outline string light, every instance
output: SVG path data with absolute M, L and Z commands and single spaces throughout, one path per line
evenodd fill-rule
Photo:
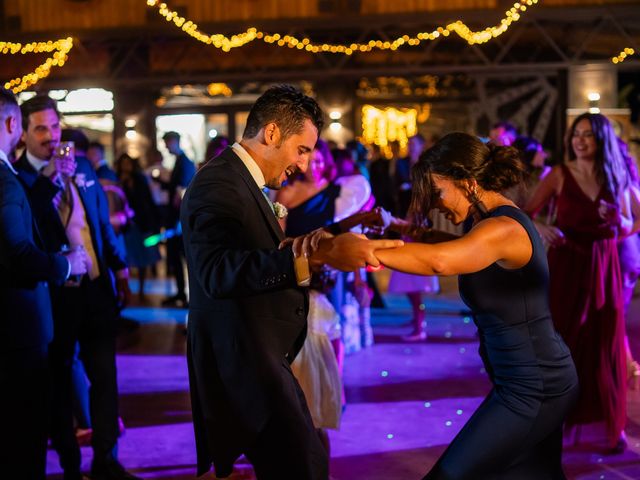
M 53 52 L 52 56 L 48 58 L 32 72 L 20 77 L 8 81 L 3 85 L 6 89 L 11 90 L 16 94 L 28 88 L 49 75 L 52 67 L 63 67 L 68 58 L 68 54 L 73 46 L 73 39 L 70 37 L 54 41 L 40 42 L 33 42 L 25 44 L 10 42 L 0 42 L 0 53 L 16 55 L 18 53 L 23 55 L 31 53 L 49 53 Z
M 629 56 L 631 56 L 635 54 L 635 50 L 632 48 L 627 47 L 623 50 L 616 56 L 612 57 L 611 61 L 615 64 L 622 63 Z
M 209 35 L 198 30 L 197 24 L 181 16 L 177 12 L 170 9 L 167 4 L 158 0 L 147 0 L 147 6 L 152 7 L 157 7 L 160 15 L 192 37 L 201 42 L 210 45 L 228 52 L 233 48 L 241 47 L 255 40 L 260 40 L 269 44 L 316 53 L 326 52 L 350 55 L 357 52 L 369 52 L 373 50 L 396 50 L 403 45 L 416 46 L 425 41 L 432 41 L 441 36 L 448 37 L 451 33 L 455 33 L 471 45 L 485 43 L 505 33 L 511 24 L 518 21 L 527 8 L 537 4 L 539 0 L 519 0 L 508 10 L 498 26 L 491 26 L 479 31 L 473 31 L 465 24 L 459 20 L 444 26 L 440 26 L 430 32 L 421 32 L 414 36 L 404 35 L 391 41 L 371 40 L 365 43 L 337 44 L 323 43 L 319 44 L 313 42 L 308 38 L 300 38 L 290 35 L 281 35 L 280 33 L 268 34 L 252 27 L 241 33 L 228 37 L 222 34 L 215 34 Z
M 398 109 L 392 107 L 381 109 L 375 107 L 371 105 L 364 105 L 362 108 L 362 121 L 363 141 L 367 144 L 376 144 L 380 146 L 385 156 L 389 157 L 391 153 L 389 142 L 398 141 L 402 152 L 406 149 L 408 142 L 408 138 L 417 133 L 417 122 L 418 110 L 414 108 Z

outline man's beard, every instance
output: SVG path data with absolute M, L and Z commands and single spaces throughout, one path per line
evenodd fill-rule
M 280 190 L 283 186 L 284 185 L 280 183 L 278 177 L 274 179 L 268 180 L 265 184 L 266 187 L 272 190 Z

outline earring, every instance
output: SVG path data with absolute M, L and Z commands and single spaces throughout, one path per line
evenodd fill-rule
M 477 186 L 474 186 L 472 190 L 469 195 L 469 200 L 471 201 L 472 207 L 474 207 L 482 219 L 483 218 L 488 218 L 489 214 L 488 210 L 484 204 L 479 198 L 477 194 Z

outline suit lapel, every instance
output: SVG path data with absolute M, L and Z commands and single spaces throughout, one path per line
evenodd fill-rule
M 268 202 L 248 170 L 245 166 L 240 158 L 235 154 L 231 148 L 228 148 L 226 157 L 232 167 L 243 179 L 266 220 L 271 230 L 278 242 L 282 241 L 285 237 L 284 233 L 274 214 Z

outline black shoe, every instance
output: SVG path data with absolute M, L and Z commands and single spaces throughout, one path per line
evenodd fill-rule
M 188 308 L 188 303 L 186 297 L 179 294 L 174 296 L 169 297 L 162 301 L 162 307 L 166 307 Z
M 91 470 L 91 480 L 142 480 L 141 477 L 138 477 L 126 471 L 124 467 L 118 461 L 115 461 L 99 465 L 93 464 Z

